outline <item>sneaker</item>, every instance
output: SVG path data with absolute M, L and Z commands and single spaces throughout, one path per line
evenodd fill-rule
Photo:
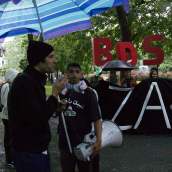
M 15 168 L 13 163 L 7 163 L 6 167 L 11 168 Z

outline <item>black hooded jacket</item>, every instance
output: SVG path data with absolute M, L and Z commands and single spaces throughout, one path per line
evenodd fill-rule
M 50 96 L 46 102 L 45 88 L 43 83 L 46 79 L 46 75 L 42 74 L 32 67 L 28 66 L 23 73 L 16 77 L 9 92 L 8 99 L 9 126 L 10 132 L 12 138 L 11 143 L 11 147 L 20 151 L 32 153 L 37 153 L 42 152 L 48 149 L 48 146 L 51 139 L 51 134 L 49 124 L 48 122 L 50 118 L 55 110 L 58 104 L 57 100 L 54 96 Z

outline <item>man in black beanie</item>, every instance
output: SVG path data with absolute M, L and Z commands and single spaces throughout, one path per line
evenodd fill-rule
M 22 74 L 16 77 L 11 88 L 9 92 L 8 101 L 9 125 L 10 133 L 12 138 L 11 142 L 13 162 L 17 172 L 50 172 L 50 159 L 48 150 L 48 146 L 51 139 L 51 134 L 49 124 L 48 122 L 53 113 L 58 110 L 61 113 L 64 109 L 65 103 L 57 101 L 57 98 L 60 93 L 65 87 L 65 86 L 68 81 L 66 75 L 62 82 L 59 77 L 53 86 L 52 90 L 52 94 L 46 101 L 46 96 L 45 91 L 44 84 L 46 80 L 46 73 L 50 73 L 54 72 L 55 66 L 57 61 L 55 58 L 54 50 L 52 46 L 46 43 L 34 41 L 30 41 L 27 52 L 27 56 L 29 64 Z

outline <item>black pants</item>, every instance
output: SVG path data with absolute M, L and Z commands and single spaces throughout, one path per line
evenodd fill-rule
M 99 166 L 99 153 L 93 160 L 90 156 L 90 161 L 82 161 L 78 160 L 74 154 L 74 150 L 73 149 L 73 153 L 72 155 L 68 149 L 60 149 L 60 159 L 61 167 L 63 172 L 75 172 L 75 168 L 76 164 L 79 170 L 79 172 L 98 172 L 100 171 Z
M 90 161 L 81 161 L 75 156 L 74 151 L 73 151 L 72 155 L 69 150 L 70 149 L 60 149 L 60 160 L 62 171 L 63 172 L 75 172 L 75 166 L 77 165 L 79 172 L 92 172 L 92 160 L 94 159 L 90 158 Z
M 7 163 L 11 163 L 12 161 L 11 148 L 9 144 L 11 139 L 11 137 L 9 131 L 9 121 L 6 119 L 2 119 L 4 126 L 4 142 L 5 154 Z
M 92 172 L 100 172 L 99 165 L 99 153 L 93 160 L 92 168 Z

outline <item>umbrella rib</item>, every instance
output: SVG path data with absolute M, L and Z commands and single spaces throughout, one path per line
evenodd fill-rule
M 99 5 L 96 5 L 92 8 L 90 9 L 93 9 L 101 4 L 97 4 Z M 101 3 L 102 4 L 106 2 L 110 0 L 107 0 Z M 86 13 L 89 11 L 90 11 L 92 10 L 88 10 Z
M 80 8 L 81 5 L 88 1 L 89 0 L 85 0 L 84 2 L 79 5 L 77 4 L 73 1 L 76 5 L 77 6 L 87 15 L 90 17 L 84 10 Z
M 81 6 L 86 2 L 90 0 L 86 0 L 80 4 L 79 7 Z

